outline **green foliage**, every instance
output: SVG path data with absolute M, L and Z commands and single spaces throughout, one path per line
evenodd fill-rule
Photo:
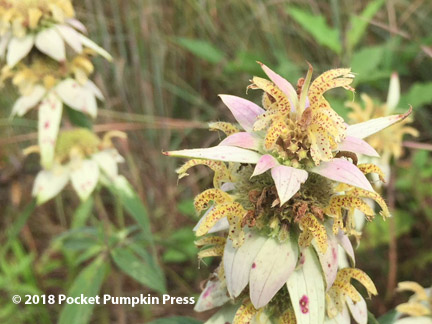
M 200 324 L 204 322 L 192 318 L 186 317 L 174 316 L 176 317 L 164 318 L 155 320 L 147 324 Z
M 197 57 L 210 63 L 216 64 L 221 62 L 224 58 L 224 53 L 208 41 L 204 40 L 180 37 L 175 39 L 175 42 L 182 47 L 189 51 Z
M 327 47 L 337 54 L 341 54 L 342 50 L 340 35 L 338 30 L 333 28 L 328 25 L 324 16 L 320 15 L 314 15 L 302 9 L 289 6 L 287 9 L 287 11 L 291 17 L 305 29 L 319 44 Z
M 188 226 L 189 227 L 184 227 L 177 230 L 169 237 L 168 241 L 164 243 L 167 247 L 163 255 L 163 261 L 169 263 L 178 263 L 185 262 L 192 259 L 196 258 L 197 249 L 194 244 L 196 238 L 192 228 Z
M 364 82 L 370 80 L 374 80 L 377 76 L 377 75 L 382 77 L 383 73 L 378 68 L 384 56 L 385 47 L 381 46 L 375 46 L 371 47 L 363 48 L 358 51 L 352 56 L 351 65 L 352 71 L 357 74 L 355 79 L 356 83 Z M 390 72 L 385 72 L 384 75 L 387 79 L 390 76 Z
M 79 297 L 82 295 L 89 297 L 97 296 L 99 293 L 105 277 L 109 271 L 109 267 L 105 258 L 101 256 L 95 260 L 80 272 L 68 292 L 67 296 L 72 298 Z M 95 305 L 89 304 L 66 304 L 62 310 L 59 320 L 59 324 L 73 324 L 77 323 L 84 324 L 88 323 L 91 317 L 93 309 Z
M 397 310 L 392 310 L 383 315 L 378 318 L 378 323 L 381 324 L 394 324 L 399 315 L 396 311 Z
M 375 0 L 370 2 L 359 16 L 355 15 L 352 15 L 350 21 L 351 27 L 347 34 L 347 45 L 349 50 L 354 49 L 359 42 L 364 36 L 367 28 L 370 21 L 373 17 L 384 4 L 386 0 Z
M 81 112 L 74 109 L 68 107 L 64 107 L 64 111 L 67 115 L 70 121 L 74 126 L 79 127 L 90 129 L 94 128 L 93 127 L 91 120 L 87 115 Z
M 119 246 L 111 251 L 111 255 L 115 263 L 122 271 L 130 276 L 144 285 L 149 287 L 154 290 L 162 293 L 166 292 L 165 282 L 162 271 L 154 261 L 151 255 L 143 249 L 140 256 L 136 255 L 132 249 L 126 246 L 125 247 Z
M 399 105 L 401 107 L 407 107 L 412 104 L 414 110 L 418 110 L 424 106 L 424 105 L 432 103 L 432 82 L 421 83 L 417 82 L 412 85 L 408 91 L 402 95 Z

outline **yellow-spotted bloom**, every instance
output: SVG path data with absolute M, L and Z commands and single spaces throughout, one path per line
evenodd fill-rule
M 398 285 L 398 291 L 409 291 L 414 293 L 410 298 L 408 302 L 401 304 L 396 307 L 396 310 L 402 318 L 399 318 L 394 324 L 432 324 L 432 287 L 428 288 L 424 288 L 416 282 L 407 281 L 405 282 L 400 282 Z
M 67 50 L 66 43 L 76 54 L 81 54 L 84 48 L 88 48 L 96 52 L 110 60 L 111 56 L 104 50 L 88 38 L 82 34 L 86 32 L 84 25 L 74 18 L 75 14 L 70 0 L 0 0 L 0 58 L 5 58 L 7 65 L 11 68 L 26 57 L 34 47 L 54 60 L 60 62 L 65 62 L 67 55 Z
M 87 129 L 75 129 L 66 131 L 60 133 L 55 150 L 55 159 L 52 168 L 48 169 L 42 169 L 36 177 L 33 188 L 33 194 L 37 199 L 39 205 L 53 198 L 70 182 L 80 198 L 83 200 L 87 199 L 94 190 L 98 183 L 111 183 L 115 182 L 118 176 L 118 163 L 124 162 L 123 158 L 114 147 L 111 140 L 114 137 L 118 137 L 125 138 L 125 134 L 120 132 L 114 131 L 106 133 L 102 140 Z M 32 152 L 38 148 L 30 147 L 28 153 Z
M 216 147 L 166 152 L 167 155 L 192 158 L 176 171 L 181 177 L 186 176 L 189 168 L 198 165 L 206 165 L 214 171 L 213 187 L 197 195 L 194 202 L 196 211 L 203 214 L 195 229 L 199 240 L 195 243 L 202 248 L 197 257 L 222 256 L 222 262 L 208 282 L 195 308 L 198 312 L 225 304 L 229 297 L 236 305 L 235 310 L 229 307 L 229 315 L 219 314 L 221 319 L 235 323 L 273 323 L 349 323 L 348 308 L 358 324 L 365 324 L 366 305 L 349 281 L 355 279 L 361 282 L 371 294 L 376 294 L 376 289 L 367 275 L 354 267 L 354 251 L 348 236 L 357 234 L 353 228 L 353 214 L 356 209 L 363 211 L 369 220 L 376 214 L 365 202 L 365 198 L 373 199 L 381 205 L 383 218 L 390 215 L 384 200 L 375 192 L 365 174 L 376 173 L 382 178 L 382 171 L 373 164 L 358 164 L 356 153 L 378 156 L 378 153 L 362 139 L 407 117 L 409 113 L 381 118 L 349 126 L 334 111 L 322 94 L 329 90 L 340 86 L 352 91 L 350 84 L 354 76 L 349 69 L 335 69 L 324 73 L 312 82 L 312 67 L 304 80 L 300 80 L 296 89 L 287 81 L 264 65 L 261 66 L 271 81 L 255 77 L 248 89 L 263 89 L 263 108 L 245 99 L 221 94 L 221 99 L 233 114 L 239 125 L 221 122 L 209 124 L 211 129 L 224 131 L 228 136 Z M 351 257 L 351 267 L 338 270 L 339 246 Z M 341 315 L 344 322 L 338 321 Z

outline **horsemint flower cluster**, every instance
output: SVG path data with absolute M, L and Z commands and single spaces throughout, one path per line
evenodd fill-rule
M 198 237 L 197 245 L 204 248 L 199 252 L 199 257 L 222 256 L 221 263 L 206 285 L 196 306 L 196 311 L 204 311 L 232 301 L 236 306 L 235 315 L 229 315 L 229 311 L 217 314 L 209 323 L 247 323 L 251 322 L 310 323 L 350 323 L 349 311 L 356 322 L 362 324 L 367 322 L 366 302 L 350 282 L 355 279 L 363 285 L 369 294 L 377 294 L 374 284 L 364 272 L 355 268 L 353 248 L 348 237 L 355 234 L 353 212 L 358 208 L 371 220 L 375 213 L 362 199 L 369 198 L 374 200 L 381 206 L 383 218 L 391 216 L 384 200 L 375 192 L 365 175 L 374 172 L 382 178 L 382 171 L 374 164 L 358 164 L 356 154 L 378 156 L 377 152 L 362 139 L 407 117 L 409 113 L 379 118 L 350 126 L 333 110 L 323 95 L 328 90 L 339 87 L 354 91 L 350 86 L 354 76 L 349 69 L 335 69 L 324 73 L 312 82 L 312 66 L 304 79 L 300 79 L 296 89 L 287 81 L 266 66 L 260 64 L 270 80 L 254 77 L 249 88 L 263 90 L 262 108 L 254 103 L 236 96 L 220 95 L 222 100 L 232 113 L 240 126 L 222 122 L 210 123 L 210 129 L 223 131 L 227 136 L 217 147 L 172 151 L 166 155 L 192 158 L 176 171 L 183 177 L 189 168 L 196 165 L 206 165 L 214 171 L 214 187 L 203 192 L 195 198 L 195 209 L 204 214 L 195 229 Z M 351 267 L 338 269 L 338 246 L 342 247 L 351 258 Z
M 0 0 L 0 58 L 3 62 L 0 78 L 1 86 L 8 79 L 17 88 L 20 95 L 12 109 L 12 116 L 22 116 L 33 108 L 38 109 L 38 145 L 37 150 L 40 154 L 43 169 L 38 175 L 32 191 L 40 204 L 53 197 L 65 186 L 69 179 L 82 199 L 87 198 L 101 177 L 95 161 L 100 161 L 103 153 L 111 152 L 106 157 L 105 166 L 99 165 L 106 175 L 111 176 L 116 173 L 117 163 L 122 160 L 110 143 L 111 133 L 101 141 L 89 131 L 81 129 L 70 129 L 59 136 L 62 123 L 62 114 L 64 106 L 81 112 L 95 118 L 97 114 L 97 99 L 104 100 L 102 93 L 89 78 L 95 68 L 90 60 L 92 56 L 100 55 L 111 61 L 109 53 L 85 36 L 86 30 L 85 26 L 75 18 L 74 10 L 70 0 Z M 27 151 L 34 152 L 34 146 Z

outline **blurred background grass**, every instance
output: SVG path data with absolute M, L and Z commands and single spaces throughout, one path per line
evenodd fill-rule
M 368 224 L 358 254 L 358 267 L 365 270 L 374 280 L 380 293 L 370 304 L 371 311 L 377 315 L 383 314 L 400 301 L 401 297 L 387 290 L 389 270 L 397 273 L 397 281 L 414 280 L 426 286 L 431 286 L 432 260 L 432 170 L 430 147 L 432 136 L 432 33 L 432 3 L 427 0 L 378 0 L 370 1 L 336 0 L 263 1 L 253 0 L 220 1 L 213 0 L 76 0 L 77 16 L 88 26 L 90 36 L 114 55 L 114 64 L 97 60 L 95 80 L 108 99 L 100 111 L 94 130 L 120 129 L 128 132 L 129 140 L 118 148 L 128 161 L 122 169 L 148 207 L 159 256 L 168 282 L 168 292 L 173 296 L 198 296 L 200 283 L 212 269 L 211 261 L 198 267 L 192 229 L 197 220 L 192 204 L 193 196 L 210 185 L 210 172 L 204 168 L 192 169 L 191 176 L 177 183 L 175 171 L 182 161 L 164 157 L 161 152 L 170 149 L 205 146 L 215 144 L 219 134 L 207 132 L 206 125 L 208 121 L 232 119 L 216 95 L 223 92 L 258 101 L 258 93 L 251 91 L 246 95 L 245 89 L 253 75 L 263 75 L 256 61 L 263 62 L 294 83 L 307 71 L 307 61 L 312 63 L 317 74 L 334 67 L 350 66 L 357 75 L 355 86 L 357 95 L 365 92 L 384 103 L 386 97 L 389 77 L 394 70 L 400 74 L 402 88 L 401 109 L 406 110 L 409 104 L 413 105 L 415 114 L 414 126 L 421 132 L 414 144 L 409 143 L 401 160 L 396 162 L 395 218 L 393 230 L 378 218 L 376 224 Z M 32 181 L 38 169 L 36 157 L 23 158 L 22 149 L 36 141 L 36 127 L 35 116 L 9 121 L 10 108 L 16 96 L 8 87 L 0 97 L 0 187 L 1 241 L 11 243 L 10 253 L 0 255 L 0 317 L 7 323 L 7 314 L 21 310 L 11 323 L 28 323 L 36 315 L 40 323 L 56 322 L 59 306 L 53 305 L 20 308 L 9 302 L 11 292 L 58 293 L 66 291 L 82 266 L 54 249 L 58 236 L 68 230 L 79 202 L 68 192 L 29 215 L 21 213 L 30 199 Z M 96 307 L 93 323 L 147 323 L 153 319 L 171 315 L 185 315 L 205 319 L 209 314 L 194 315 L 191 305 L 168 305 L 134 307 L 118 305 L 112 308 Z M 102 292 L 132 296 L 150 291 L 115 269 Z M 346 116 L 345 101 L 354 99 L 343 91 L 335 90 L 328 94 L 328 99 L 342 116 Z M 397 269 L 389 269 L 389 242 L 392 235 L 397 237 Z M 18 234 L 17 219 L 24 221 L 28 215 L 28 221 Z M 102 194 L 106 203 L 110 196 Z M 77 249 L 76 242 L 68 248 Z

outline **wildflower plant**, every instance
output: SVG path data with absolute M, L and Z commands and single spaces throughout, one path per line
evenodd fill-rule
M 380 205 L 382 218 L 390 217 L 390 213 L 382 197 L 375 191 L 365 175 L 374 173 L 383 181 L 383 174 L 379 167 L 370 163 L 358 163 L 357 153 L 377 157 L 378 153 L 364 139 L 393 124 L 405 119 L 410 113 L 382 117 L 349 126 L 334 110 L 323 95 L 330 89 L 341 87 L 354 93 L 351 85 L 355 75 L 348 69 L 335 69 L 325 72 L 312 81 L 312 66 L 305 77 L 299 80 L 296 88 L 265 65 L 259 63 L 270 80 L 254 77 L 247 89 L 263 91 L 262 107 L 243 98 L 227 95 L 219 95 L 238 123 L 215 122 L 210 124 L 210 129 L 224 132 L 228 136 L 215 147 L 169 151 L 166 155 L 192 158 L 177 170 L 180 177 L 186 176 L 189 168 L 198 165 L 206 165 L 214 171 L 213 187 L 199 194 L 194 201 L 196 212 L 203 214 L 195 229 L 197 238 L 196 245 L 202 248 L 198 254 L 199 259 L 220 256 L 222 261 L 207 282 L 194 310 L 203 311 L 225 305 L 208 323 L 325 323 L 350 323 L 350 314 L 358 324 L 367 323 L 367 307 L 363 297 L 352 284 L 353 279 L 361 283 L 369 296 L 378 294 L 373 281 L 360 269 L 355 268 L 355 257 L 349 236 L 359 236 L 355 229 L 354 210 L 361 210 L 369 221 L 376 215 L 364 199 L 372 199 Z M 349 267 L 338 268 L 338 245 L 351 257 Z
M 41 169 L 36 176 L 32 192 L 37 204 L 30 203 L 27 212 L 55 197 L 70 183 L 81 202 L 73 215 L 79 215 L 71 221 L 73 229 L 61 235 L 53 249 L 57 250 L 65 237 L 80 237 L 84 231 L 91 237 L 93 232 L 99 234 L 89 240 L 94 242 L 81 250 L 79 255 L 64 248 L 66 259 L 80 259 L 74 267 L 81 266 L 83 262 L 89 263 L 82 269 L 73 269 L 73 273 L 81 270 L 70 287 L 69 295 L 74 295 L 79 287 L 79 293 L 89 296 L 98 294 L 104 279 L 114 265 L 126 274 L 155 291 L 166 292 L 165 279 L 157 261 L 146 209 L 140 198 L 126 178 L 119 174 L 118 164 L 125 161 L 113 144 L 113 138 L 126 139 L 126 134 L 116 130 L 110 130 L 100 137 L 91 130 L 92 122 L 88 117 L 97 118 L 98 101 L 105 99 L 101 91 L 90 79 L 94 69 L 91 59 L 98 55 L 110 61 L 112 56 L 84 35 L 86 31 L 84 25 L 75 18 L 74 9 L 70 0 L 0 0 L 0 55 L 1 65 L 0 80 L 2 87 L 7 81 L 16 87 L 20 96 L 13 105 L 11 117 L 23 116 L 31 110 L 37 110 L 38 126 L 38 144 L 25 149 L 24 154 L 40 153 Z M 91 308 L 74 305 L 66 305 L 59 317 L 59 323 L 89 323 L 91 314 Z M 107 212 L 100 194 L 103 185 L 115 198 L 112 203 L 116 205 L 111 214 Z M 93 219 L 90 227 L 84 227 L 94 207 L 104 219 Z M 124 209 L 134 218 L 136 225 L 129 226 L 124 219 Z M 115 213 L 116 221 L 109 219 Z M 72 109 L 67 115 L 62 112 Z

